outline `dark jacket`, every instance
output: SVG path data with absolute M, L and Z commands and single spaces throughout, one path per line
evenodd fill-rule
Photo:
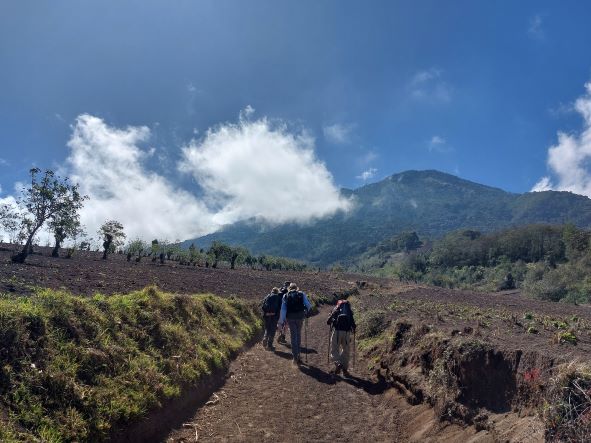
M 341 311 L 341 305 L 337 305 L 333 310 L 327 320 L 327 324 L 333 327 L 338 330 L 352 331 L 356 331 L 356 326 L 353 311 L 349 303 L 350 318 L 351 322 L 349 329 L 345 328 L 346 329 L 339 328 L 336 324 L 337 319 Z
M 269 312 L 262 312 L 266 316 L 272 316 L 279 317 L 281 309 L 282 303 L 282 294 L 278 293 L 277 294 L 271 293 L 264 298 L 261 306 L 261 310 L 269 298 L 269 302 L 273 309 Z

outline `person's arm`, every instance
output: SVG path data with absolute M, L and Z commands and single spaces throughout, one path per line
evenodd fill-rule
M 285 298 L 283 298 L 281 308 L 280 316 L 278 324 L 282 325 L 285 323 L 287 307 L 286 306 Z
M 333 308 L 333 309 L 327 320 L 327 325 L 332 325 L 335 319 L 335 315 L 337 310 L 335 309 L 337 308 Z
M 305 293 L 301 293 L 303 294 L 303 299 L 304 305 L 307 311 L 310 312 L 312 308 L 312 306 Z
M 261 310 L 262 310 L 268 297 L 268 296 L 269 295 L 265 296 L 262 302 L 260 308 L 261 306 Z

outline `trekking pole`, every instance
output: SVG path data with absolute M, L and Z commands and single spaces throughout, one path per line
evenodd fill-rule
M 332 326 L 329 326 L 329 330 L 327 348 L 327 364 L 330 364 L 330 346 L 331 340 Z
M 353 366 L 355 369 L 356 365 L 356 331 L 354 330 L 353 348 Z
M 305 359 L 307 365 L 308 363 L 308 355 L 309 351 L 308 346 L 308 317 L 306 317 L 305 320 L 305 344 L 306 350 Z

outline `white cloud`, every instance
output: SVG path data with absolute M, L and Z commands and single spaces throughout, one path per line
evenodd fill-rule
M 0 165 L 7 166 L 9 165 L 9 162 L 6 160 L 2 158 L 0 158 Z
M 551 172 L 550 176 L 542 177 L 531 191 L 556 190 L 569 191 L 591 197 L 591 171 L 589 165 L 591 158 L 591 81 L 585 85 L 586 93 L 575 101 L 574 109 L 583 117 L 583 127 L 580 133 L 569 134 L 562 132 L 558 132 L 558 143 L 549 148 L 547 163 Z
M 272 223 L 303 222 L 333 214 L 337 211 L 350 209 L 351 202 L 342 197 L 325 165 L 316 158 L 314 152 L 314 140 L 304 133 L 294 134 L 284 125 L 273 124 L 265 118 L 249 121 L 244 117 L 252 114 L 248 107 L 236 124 L 228 123 L 209 130 L 201 140 L 192 142 L 183 149 L 183 160 L 178 164 L 181 171 L 191 173 L 203 189 L 208 206 L 217 208 L 214 220 L 221 224 L 230 223 L 243 219 L 253 217 Z
M 355 177 L 365 182 L 366 181 L 374 177 L 377 172 L 377 169 L 375 168 L 370 168 L 365 171 L 364 171 L 359 175 Z
M 455 151 L 453 147 L 449 146 L 445 138 L 437 135 L 434 135 L 428 143 L 429 152 L 447 153 Z
M 86 114 L 80 115 L 72 126 L 72 134 L 67 144 L 71 151 L 63 167 L 58 172 L 80 186 L 80 193 L 90 196 L 81 211 L 81 220 L 89 235 L 95 236 L 100 225 L 110 218 L 123 223 L 128 238 L 138 237 L 148 240 L 155 238 L 174 240 L 191 238 L 213 232 L 226 224 L 253 217 L 271 223 L 297 222 L 302 223 L 333 214 L 340 210 L 348 210 L 352 205 L 351 201 L 342 197 L 325 165 L 314 156 L 314 139 L 303 133 L 291 133 L 285 125 L 273 125 L 266 119 L 246 120 L 255 111 L 247 106 L 236 124 L 223 124 L 207 131 L 201 140 L 191 142 L 183 148 L 179 169 L 192 174 L 201 187 L 200 197 L 175 185 L 162 175 L 147 168 L 145 160 L 159 155 L 155 149 L 145 146 L 151 136 L 151 130 L 146 126 L 119 128 L 110 126 L 100 118 Z M 0 203 L 16 203 L 13 195 L 0 199 Z
M 446 140 L 442 137 L 436 135 L 432 137 L 430 143 L 432 145 L 441 145 L 446 143 Z
M 350 142 L 350 138 L 353 130 L 354 129 L 353 125 L 349 125 L 337 123 L 325 126 L 323 128 L 324 137 L 331 143 L 338 144 L 345 144 Z
M 537 182 L 534 186 L 531 191 L 534 192 L 539 192 L 552 190 L 552 185 L 550 177 L 546 176 L 545 176 Z
M 190 193 L 173 185 L 165 178 L 145 168 L 143 161 L 149 157 L 151 150 L 143 150 L 140 146 L 150 138 L 150 130 L 146 127 L 130 127 L 119 129 L 108 126 L 102 119 L 85 114 L 78 117 L 73 127 L 73 132 L 68 144 L 71 150 L 67 163 L 65 174 L 74 182 L 80 183 L 80 191 L 90 197 L 81 212 L 81 221 L 85 225 L 89 235 L 95 235 L 98 228 L 105 220 L 116 219 L 123 224 L 128 238 L 140 237 L 149 240 L 154 238 L 183 239 L 211 232 L 217 227 L 212 221 L 212 216 L 208 209 Z
M 557 118 L 567 115 L 571 114 L 576 111 L 574 104 L 570 103 L 565 104 L 561 102 L 557 105 L 553 107 L 548 108 L 548 112 L 552 117 Z
M 410 81 L 409 86 L 410 94 L 413 99 L 434 104 L 437 103 L 447 103 L 451 101 L 452 91 L 451 87 L 443 78 L 443 73 L 441 70 L 434 68 L 416 72 Z
M 540 14 L 536 14 L 529 19 L 528 28 L 527 32 L 530 38 L 537 40 L 542 40 L 545 35 L 543 27 L 543 19 Z

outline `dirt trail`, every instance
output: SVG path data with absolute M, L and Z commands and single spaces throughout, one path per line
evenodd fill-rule
M 375 380 L 366 372 L 364 363 L 358 362 L 352 370 L 350 378 L 333 377 L 328 373 L 332 366 L 327 363 L 328 328 L 325 323 L 328 312 L 327 307 L 318 315 L 308 320 L 308 363 L 298 368 L 292 364 L 290 349 L 279 344 L 274 353 L 266 350 L 259 344 L 241 355 L 232 363 L 226 383 L 209 399 L 216 404 L 201 407 L 183 427 L 172 432 L 165 441 L 172 442 L 213 441 L 219 442 L 240 441 L 371 441 L 390 442 L 394 441 L 483 442 L 494 441 L 486 431 L 476 432 L 474 428 L 440 423 L 427 405 L 411 406 L 400 393 L 387 387 L 386 383 Z

